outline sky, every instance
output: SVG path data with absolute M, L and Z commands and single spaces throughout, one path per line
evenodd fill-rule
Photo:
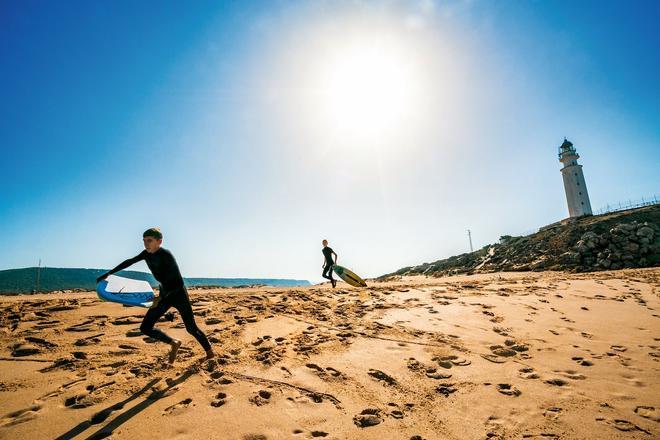
M 654 1 L 278 1 L 55 2 L 26 0 L 0 2 L 0 269 L 36 266 L 110 268 L 141 251 L 141 232 L 156 225 L 164 232 L 164 246 L 174 253 L 184 276 L 292 278 L 321 282 L 321 240 L 327 238 L 343 264 L 366 278 L 469 251 L 468 228 L 476 249 L 498 240 L 501 235 L 522 235 L 569 216 L 556 151 L 566 136 L 578 150 L 594 211 L 608 204 L 660 195 L 660 2 Z M 148 271 L 143 262 L 133 268 Z

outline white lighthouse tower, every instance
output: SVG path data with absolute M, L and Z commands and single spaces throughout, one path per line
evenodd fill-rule
M 592 211 L 585 181 L 581 165 L 577 164 L 578 155 L 572 143 L 565 139 L 559 149 L 559 161 L 563 164 L 563 168 L 561 169 L 570 218 L 588 215 L 592 215 Z

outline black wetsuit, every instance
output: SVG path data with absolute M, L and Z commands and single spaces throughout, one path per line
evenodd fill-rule
M 188 332 L 195 337 L 205 350 L 211 350 L 210 343 L 205 335 L 196 324 L 187 292 L 178 266 L 174 257 L 171 252 L 161 247 L 155 253 L 150 253 L 145 250 L 136 256 L 126 260 L 107 273 L 106 276 L 124 269 L 144 259 L 152 273 L 161 286 L 158 303 L 147 311 L 140 328 L 143 333 L 168 344 L 172 342 L 172 338 L 154 327 L 159 318 L 172 306 L 179 311 Z
M 333 251 L 331 247 L 325 246 L 322 251 L 325 258 L 325 264 L 323 270 L 322 276 L 327 279 L 334 281 L 333 274 L 333 269 L 334 261 L 332 257 Z

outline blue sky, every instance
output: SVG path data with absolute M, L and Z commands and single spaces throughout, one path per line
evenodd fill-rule
M 49 267 L 111 267 L 141 250 L 141 231 L 156 224 L 164 230 L 166 246 L 174 252 L 185 276 L 321 278 L 320 239 L 328 238 L 342 262 L 364 276 L 375 276 L 407 266 L 467 251 L 466 229 L 471 229 L 475 248 L 496 241 L 500 235 L 523 233 L 568 216 L 556 152 L 565 135 L 578 149 L 594 210 L 617 201 L 660 195 L 660 3 L 653 1 L 501 1 L 220 2 L 1 2 L 0 14 L 0 269 L 33 266 L 41 258 Z

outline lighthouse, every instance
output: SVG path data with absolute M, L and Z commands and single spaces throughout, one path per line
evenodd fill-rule
M 592 215 L 592 211 L 587 190 L 586 184 L 581 165 L 576 162 L 579 157 L 573 144 L 565 138 L 563 143 L 559 148 L 559 161 L 564 165 L 561 169 L 570 218 Z

